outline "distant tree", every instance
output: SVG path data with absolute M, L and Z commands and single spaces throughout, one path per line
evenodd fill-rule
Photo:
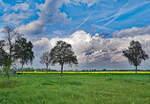
M 33 45 L 32 45 L 31 41 L 27 41 L 26 38 L 20 37 L 17 39 L 16 39 L 14 47 L 14 50 L 15 54 L 14 55 L 17 60 L 18 58 L 22 66 L 21 69 L 23 69 L 24 64 L 32 63 L 32 62 L 34 58 L 34 53 L 32 49 L 33 49 Z
M 64 64 L 69 64 L 70 65 L 74 64 L 78 64 L 78 62 L 76 56 L 73 51 L 72 48 L 71 44 L 69 44 L 63 41 L 58 41 L 55 47 L 53 48 L 52 49 L 50 53 L 51 60 L 52 64 L 57 64 L 61 65 L 61 76 L 63 73 L 63 68 Z
M 141 64 L 142 61 L 148 59 L 149 57 L 148 56 L 142 48 L 142 46 L 139 41 L 132 41 L 131 40 L 130 45 L 127 50 L 124 50 L 123 53 L 124 56 L 127 57 L 130 64 L 135 66 L 136 68 L 136 74 L 137 72 L 137 66 Z
M 44 52 L 42 56 L 40 57 L 41 61 L 40 62 L 41 64 L 45 64 L 46 68 L 46 71 L 48 71 L 48 68 L 51 63 L 51 59 L 50 54 L 49 52 Z

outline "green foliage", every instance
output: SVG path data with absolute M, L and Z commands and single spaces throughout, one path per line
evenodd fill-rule
M 66 64 L 78 64 L 77 59 L 72 49 L 72 48 L 71 44 L 69 44 L 63 41 L 58 41 L 55 47 L 53 48 L 52 49 L 50 53 L 52 64 L 61 64 L 59 65 Z
M 33 46 L 31 42 L 29 41 L 28 43 L 27 40 L 25 38 L 21 37 L 22 38 L 19 37 L 15 42 L 14 50 L 15 54 L 16 55 L 14 55 L 16 59 L 19 59 L 21 64 L 22 64 L 22 68 L 24 64 L 28 64 L 30 62 L 31 64 L 34 58 L 34 52 L 32 50 Z
M 137 66 L 141 64 L 142 61 L 148 59 L 149 57 L 148 56 L 142 48 L 142 44 L 141 46 L 140 42 L 136 41 L 132 41 L 131 40 L 130 45 L 127 50 L 124 50 L 123 53 L 124 56 L 127 57 L 130 64 L 136 66 L 136 70 L 137 68 Z
M 5 74 L 9 80 L 10 72 L 11 68 L 12 60 L 8 59 L 9 60 L 6 60 L 4 64 L 2 69 Z
M 21 37 L 21 34 L 15 31 L 14 28 L 13 28 L 9 26 L 5 26 L 3 32 L 5 37 L 4 39 L 6 40 L 0 40 L 0 66 L 2 66 L 3 70 L 3 71 L 8 78 L 9 80 L 9 75 L 13 62 L 14 62 L 19 59 L 19 60 L 22 65 L 23 68 L 23 65 L 33 61 L 34 55 L 33 51 L 32 50 L 33 46 L 31 42 L 27 42 L 26 38 Z
M 53 48 L 52 49 L 50 53 L 51 61 L 52 64 L 60 64 L 61 66 L 61 76 L 63 72 L 63 65 L 66 64 L 72 65 L 73 64 L 78 64 L 78 61 L 74 52 L 73 52 L 71 44 L 69 44 L 63 41 L 58 41 L 55 47 Z

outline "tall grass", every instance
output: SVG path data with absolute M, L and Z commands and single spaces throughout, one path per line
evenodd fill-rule
M 148 76 L 146 75 L 107 75 L 93 74 L 79 75 L 81 74 L 75 75 L 65 74 L 61 80 L 58 74 L 23 74 L 25 75 L 21 75 L 11 76 L 11 77 L 10 83 L 9 81 L 8 83 L 5 77 L 0 77 L 0 104 L 149 104 L 150 102 L 150 81 Z M 6 87 L 5 84 L 9 84 Z

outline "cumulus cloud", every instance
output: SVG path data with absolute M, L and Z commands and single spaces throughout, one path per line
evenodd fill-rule
M 51 45 L 49 39 L 42 37 L 44 38 L 42 38 L 39 40 L 34 42 L 33 44 L 34 46 L 38 46 L 39 50 L 41 48 L 44 48 L 43 51 L 46 51 L 50 49 L 51 47 Z
M 150 26 L 146 26 L 148 27 L 133 27 L 129 29 L 125 29 L 120 31 L 117 31 L 113 33 L 114 37 L 129 37 L 133 36 L 142 35 L 150 34 Z
M 40 17 L 39 18 L 43 23 L 47 23 L 47 22 L 51 24 L 52 23 L 57 21 L 61 21 L 67 19 L 66 16 L 66 14 L 62 12 L 59 11 L 59 8 L 63 5 L 61 4 L 68 3 L 69 3 L 69 0 L 46 0 L 44 4 L 41 4 L 36 7 L 40 10 L 39 15 Z
M 65 12 L 61 12 L 59 9 L 63 4 L 76 3 L 85 3 L 89 5 L 87 6 L 90 6 L 96 3 L 99 0 L 77 0 L 73 1 L 69 0 L 45 0 L 45 3 L 41 4 L 37 4 L 35 8 L 39 10 L 39 12 L 37 13 L 39 17 L 38 19 L 27 24 L 22 25 L 17 29 L 20 30 L 22 32 L 31 33 L 29 34 L 38 33 L 38 34 L 42 33 L 45 28 L 47 28 L 47 26 L 51 26 L 51 25 L 56 23 L 65 24 L 70 22 L 71 21 L 68 17 L 67 19 L 67 14 Z M 22 9 L 26 9 L 27 7 L 27 5 L 23 4 L 22 3 L 23 7 Z M 14 8 L 18 9 L 20 5 L 18 3 L 18 5 L 14 7 Z M 30 26 L 32 25 L 33 27 Z M 36 32 L 37 31 L 39 32 Z
M 96 35 L 92 36 L 88 33 L 82 30 L 78 30 L 80 31 L 77 31 L 70 36 L 66 38 L 54 38 L 50 39 L 50 40 L 46 38 L 42 38 L 42 39 L 35 42 L 34 41 L 34 46 L 37 47 L 42 46 L 47 48 L 44 49 L 48 50 L 46 49 L 50 50 L 53 46 L 54 47 L 56 43 L 58 40 L 62 40 L 71 44 L 80 64 L 85 64 L 96 63 L 100 64 L 106 62 L 107 62 L 108 66 L 110 64 L 118 63 L 127 62 L 127 60 L 122 54 L 122 50 L 128 48 L 130 41 L 134 40 L 138 40 L 143 46 L 144 50 L 149 53 L 150 51 L 149 44 L 150 46 L 150 35 L 137 36 L 133 37 L 115 38 L 103 38 L 98 35 L 100 34 L 94 34 Z M 41 51 L 41 48 L 40 49 Z
M 28 33 L 33 34 L 33 33 L 35 34 L 39 33 L 38 34 L 42 33 L 44 29 L 45 29 L 47 25 L 51 25 L 57 23 L 55 22 L 66 23 L 69 21 L 70 21 L 67 17 L 67 16 L 64 12 L 60 12 L 59 8 L 64 4 L 69 3 L 69 0 L 46 0 L 44 4 L 40 4 L 38 6 L 38 4 L 36 5 L 40 12 L 38 12 L 39 17 L 38 20 L 36 20 L 24 25 L 21 25 L 18 29 L 19 31 Z

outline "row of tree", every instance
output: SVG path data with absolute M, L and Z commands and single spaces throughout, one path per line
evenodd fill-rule
M 22 67 L 21 69 L 23 69 L 23 67 L 25 64 L 32 63 L 32 62 L 34 58 L 33 46 L 31 41 L 27 41 L 27 39 L 23 37 L 23 35 L 17 32 L 11 27 L 10 26 L 6 26 L 4 29 L 3 33 L 5 34 L 3 40 L 0 40 L 0 65 L 8 77 L 9 79 L 9 71 L 10 71 L 12 66 L 15 61 L 16 63 L 16 61 L 20 63 Z M 50 52 L 45 52 L 41 58 L 41 63 L 45 64 L 47 66 L 47 70 L 50 63 L 51 64 L 53 65 L 56 64 L 60 64 L 61 66 L 61 76 L 63 72 L 63 68 L 64 64 L 68 64 L 70 65 L 74 64 L 78 64 L 78 62 L 76 56 L 73 51 L 72 48 L 71 44 L 69 44 L 63 41 L 58 41 L 55 47 L 52 48 Z
M 33 46 L 31 41 L 27 41 L 27 39 L 23 37 L 23 35 L 17 32 L 11 27 L 7 26 L 6 28 L 5 26 L 3 33 L 5 34 L 3 40 L 0 40 L 0 65 L 3 69 L 3 70 L 9 78 L 9 71 L 10 71 L 13 64 L 13 63 L 17 61 L 18 62 L 21 64 L 23 70 L 24 63 L 25 64 L 32 63 L 32 62 L 34 58 Z M 71 44 L 69 44 L 63 41 L 58 41 L 56 45 L 50 51 L 46 52 L 45 51 L 41 57 L 41 61 L 39 61 L 43 64 L 45 64 L 47 71 L 49 65 L 53 65 L 57 64 L 61 65 L 61 76 L 63 72 L 63 68 L 64 64 L 68 64 L 70 65 L 74 64 L 78 64 L 77 58 L 74 52 L 73 52 Z M 124 50 L 123 53 L 124 56 L 127 57 L 130 64 L 135 66 L 137 71 L 137 66 L 141 64 L 142 61 L 147 59 L 149 58 L 148 56 L 142 48 L 142 45 L 137 41 L 131 41 L 129 46 L 128 49 Z
M 50 51 L 52 52 L 44 52 L 42 56 L 41 57 L 41 63 L 44 64 L 45 64 L 47 70 L 48 70 L 48 66 L 51 64 L 59 63 L 62 66 L 61 71 L 62 73 L 63 68 L 63 64 L 68 63 L 70 64 L 71 62 L 75 64 L 77 64 L 77 60 L 75 55 L 74 57 L 74 53 L 71 49 L 70 51 L 71 47 L 71 45 L 66 43 L 62 41 L 58 41 L 56 46 Z M 136 74 L 137 72 L 137 66 L 139 66 L 143 60 L 145 60 L 149 58 L 148 54 L 146 54 L 144 50 L 143 51 L 142 46 L 139 41 L 131 41 L 129 46 L 128 49 L 122 51 L 123 55 L 127 58 L 130 64 L 135 66 L 136 68 Z M 69 57 L 67 58 L 64 56 L 68 55 Z M 65 46 L 61 45 L 64 44 L 65 44 Z

